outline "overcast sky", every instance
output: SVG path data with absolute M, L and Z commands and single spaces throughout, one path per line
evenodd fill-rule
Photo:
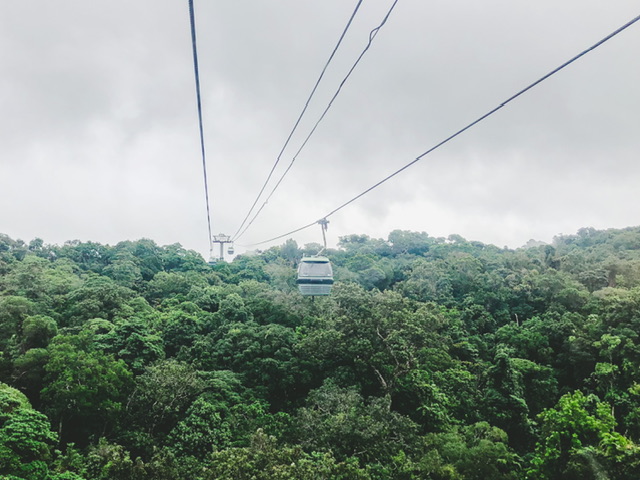
M 27 241 L 39 236 L 48 244 L 77 239 L 111 244 L 147 237 L 162 245 L 178 242 L 208 257 L 208 241 L 187 0 L 59 0 L 1 1 L 0 6 L 0 232 Z M 271 200 L 238 243 L 245 245 L 277 236 L 319 219 L 559 65 L 640 14 L 637 1 L 567 0 L 507 1 L 401 0 Z M 516 248 L 533 239 L 550 242 L 554 235 L 575 233 L 580 227 L 617 228 L 640 224 L 640 21 L 633 26 L 369 194 L 331 217 L 327 238 L 334 246 L 340 236 L 356 233 L 384 239 L 394 229 L 424 231 L 435 237 L 459 234 L 468 239 Z M 234 1 L 195 0 L 213 233 L 234 234 L 256 197 L 357 1 L 253 0 Z M 369 31 L 380 22 L 393 0 L 365 0 L 273 178 L 278 179 L 368 39 Z M 300 244 L 322 241 L 320 226 L 291 236 Z

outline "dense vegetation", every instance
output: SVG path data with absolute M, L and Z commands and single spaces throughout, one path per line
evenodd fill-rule
M 302 254 L 318 251 L 314 244 L 299 249 L 295 241 L 211 267 L 198 254 L 176 245 L 160 247 L 148 239 L 109 246 L 75 241 L 59 246 L 46 245 L 39 238 L 27 244 L 0 234 L 0 478 L 17 480 L 410 479 L 460 480 L 465 479 L 640 479 L 640 227 L 618 230 L 582 229 L 575 235 L 557 237 L 551 246 L 531 244 L 515 251 L 452 236 L 447 239 L 395 230 L 386 241 L 357 234 L 341 238 L 339 249 L 328 251 L 337 279 L 331 298 L 302 298 L 295 289 L 295 267 Z

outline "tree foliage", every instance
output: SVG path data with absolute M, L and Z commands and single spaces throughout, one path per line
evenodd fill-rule
M 177 245 L 160 246 L 148 239 L 121 242 L 113 246 L 73 240 L 57 247 L 38 239 L 27 242 L 0 236 L 0 477 L 15 480 L 43 480 L 380 479 L 531 479 L 637 479 L 640 472 L 640 227 L 614 230 L 581 229 L 574 235 L 557 236 L 550 246 L 534 241 L 519 249 L 498 248 L 455 235 L 437 239 L 424 232 L 392 231 L 386 240 L 356 234 L 341 236 L 338 248 L 325 251 L 333 264 L 336 282 L 331 296 L 312 300 L 297 293 L 294 274 L 302 255 L 318 253 L 320 245 L 298 246 L 295 240 L 210 267 L 199 254 Z

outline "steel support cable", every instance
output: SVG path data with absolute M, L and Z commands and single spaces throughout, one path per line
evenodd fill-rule
M 245 247 L 251 247 L 260 245 L 281 239 L 299 232 L 316 225 L 318 222 L 317 220 L 306 225 L 281 235 L 260 242 L 249 244 L 238 244 L 238 246 Z
M 237 238 L 238 232 L 240 232 L 250 216 L 258 202 L 270 180 L 283 154 L 308 108 L 309 104 L 315 93 L 329 65 L 333 59 L 353 21 L 361 5 L 363 0 L 358 0 L 355 8 L 351 15 L 347 24 L 342 33 L 329 58 L 325 64 L 310 94 L 307 99 L 303 108 L 278 155 L 274 164 L 256 198 L 244 219 L 232 238 Z
M 639 15 L 602 39 L 578 54 L 537 80 L 510 97 L 491 110 L 472 122 L 427 150 L 410 162 L 354 197 L 333 210 L 318 220 L 292 231 L 267 240 L 245 246 L 249 247 L 271 242 L 285 237 L 303 230 L 323 221 L 397 175 L 410 167 L 422 159 L 427 155 L 487 118 L 511 102 L 547 79 L 606 42 L 640 20 L 640 15 Z
M 304 148 L 332 106 L 335 100 L 341 92 L 343 87 L 359 63 L 371 46 L 374 38 L 376 37 L 380 29 L 384 26 L 399 0 L 395 0 L 380 24 L 369 33 L 369 41 L 342 81 L 325 109 L 293 157 L 290 163 L 264 202 L 255 214 L 251 220 L 241 232 L 242 226 L 238 230 L 234 236 L 234 240 L 240 238 L 248 229 L 259 215 L 282 182 L 297 159 L 298 156 Z
M 196 91 L 198 117 L 202 163 L 205 194 L 207 221 L 209 238 L 210 252 L 213 250 L 213 246 L 211 220 L 207 173 L 205 148 L 203 126 L 201 97 L 198 60 L 197 50 L 195 17 L 193 0 L 189 0 L 189 8 L 192 44 L 194 71 Z

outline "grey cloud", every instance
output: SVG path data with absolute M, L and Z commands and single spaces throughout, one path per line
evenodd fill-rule
M 8 2 L 0 5 L 0 102 L 0 203 L 4 209 L 1 231 L 15 237 L 42 237 L 49 242 L 77 238 L 108 242 L 148 235 L 161 243 L 178 242 L 208 254 L 187 5 L 163 1 L 48 2 L 37 0 L 27 3 Z M 493 0 L 486 2 L 401 2 L 282 185 L 249 232 L 246 241 L 263 240 L 312 221 L 370 186 L 636 15 L 637 5 L 629 0 L 606 5 L 594 0 L 522 3 Z M 555 233 L 569 233 L 582 226 L 613 227 L 638 223 L 633 206 L 637 203 L 640 65 L 636 62 L 640 26 L 636 25 L 332 218 L 330 238 L 357 232 L 384 238 L 394 228 L 421 230 L 444 236 L 454 232 L 481 241 L 519 246 L 532 237 L 548 241 Z M 205 127 L 215 231 L 235 232 L 261 185 L 356 2 L 331 0 L 314 4 L 285 0 L 278 2 L 196 2 Z M 390 3 L 370 2 L 364 5 L 297 135 L 275 175 L 282 171 Z M 318 232 L 308 231 L 295 237 L 299 244 L 317 240 Z

